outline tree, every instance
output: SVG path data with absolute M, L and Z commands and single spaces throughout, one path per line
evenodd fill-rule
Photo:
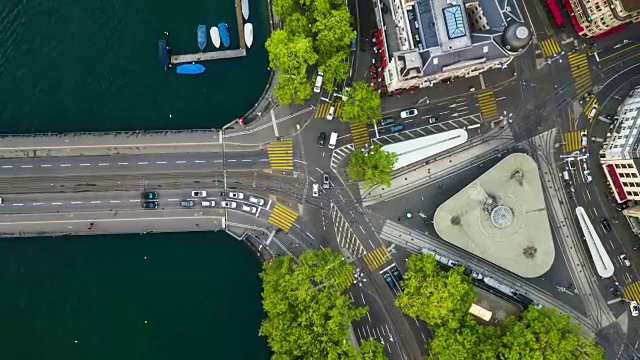
M 320 66 L 320 71 L 322 71 L 324 78 L 323 85 L 327 91 L 332 92 L 334 83 L 344 81 L 349 76 L 350 65 L 348 59 L 349 53 L 348 49 L 338 53 L 325 61 L 323 65 Z
M 276 101 L 281 104 L 291 104 L 289 103 L 303 104 L 306 99 L 310 98 L 311 94 L 311 85 L 309 81 L 306 77 L 299 75 L 293 76 L 286 73 L 281 73 L 278 77 L 278 81 L 275 86 L 273 94 Z
M 300 8 L 300 4 L 299 0 L 273 0 L 273 6 L 275 14 L 284 22 L 286 23 L 291 15 L 299 12 Z
M 296 264 L 291 256 L 277 257 L 271 264 L 266 262 L 260 275 L 263 281 L 263 306 L 267 315 L 260 328 L 260 335 L 266 336 L 276 359 L 353 359 L 357 356 L 355 348 L 348 339 L 350 322 L 363 316 L 367 312 L 367 308 L 354 308 L 352 300 L 342 293 L 346 286 L 328 282 L 337 274 L 347 271 L 352 271 L 352 267 L 343 260 L 341 256 L 327 249 L 308 251 L 300 256 L 300 263 Z
M 317 21 L 312 25 L 313 30 L 316 35 L 315 43 L 315 47 L 320 57 L 320 63 L 321 65 L 337 53 L 349 49 L 352 40 L 356 37 L 356 33 L 351 26 L 351 15 L 345 6 L 338 9 L 330 11 L 328 15 L 317 16 L 320 14 L 313 13 Z
M 368 152 L 355 151 L 351 156 L 350 162 L 347 168 L 347 173 L 352 181 L 363 181 L 365 187 L 369 187 L 379 185 L 383 185 L 390 186 L 391 182 L 391 174 L 394 166 L 397 161 L 398 157 L 397 153 L 388 152 L 381 149 L 380 145 L 375 144 Z
M 311 25 L 307 17 L 299 13 L 295 13 L 290 16 L 284 24 L 284 30 L 289 33 L 295 36 L 302 36 L 307 38 L 311 38 L 313 36 L 312 32 Z
M 358 353 L 358 360 L 387 360 L 388 358 L 384 352 L 384 346 L 374 338 L 370 338 L 361 342 L 360 347 Z
M 407 262 L 408 268 L 403 282 L 404 290 L 397 298 L 396 303 L 405 314 L 422 319 L 433 327 L 453 326 L 462 322 L 474 300 L 474 293 L 470 278 L 463 273 L 464 267 L 458 267 L 445 272 L 440 269 L 434 257 L 429 254 L 418 254 L 410 257 Z
M 460 324 L 453 324 L 453 326 L 444 326 L 436 329 L 434 337 L 429 346 L 434 358 L 441 360 L 473 359 L 482 360 L 494 360 L 498 358 L 500 347 L 500 331 L 497 327 L 491 326 L 482 326 L 477 324 L 468 312 L 463 318 Z
M 357 123 L 370 124 L 378 120 L 382 117 L 380 109 L 380 95 L 372 89 L 369 85 L 363 82 L 355 82 L 347 94 L 348 98 L 345 102 L 343 107 L 341 120 L 346 122 Z
M 605 360 L 603 349 L 595 344 L 594 339 L 588 339 L 581 335 L 577 325 L 573 323 L 568 315 L 559 313 L 556 308 L 541 308 L 529 307 L 522 315 L 521 320 L 513 317 L 505 319 L 506 332 L 502 339 L 501 359 L 508 360 L 526 359 L 537 360 L 575 359 L 580 360 Z

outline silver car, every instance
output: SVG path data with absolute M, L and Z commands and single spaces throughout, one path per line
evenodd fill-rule
M 241 210 L 252 214 L 256 214 L 257 213 L 257 209 L 255 206 L 251 206 L 249 205 L 243 204 L 241 208 Z
M 262 198 L 257 197 L 252 195 L 252 196 L 249 197 L 249 202 L 255 204 L 259 206 L 261 206 L 265 204 L 265 200 Z
M 244 199 L 245 196 L 244 193 L 240 192 L 229 192 L 228 195 L 229 198 L 234 199 Z
M 237 208 L 237 203 L 234 201 L 226 201 L 226 200 L 220 202 L 220 206 L 224 208 L 229 208 L 233 209 Z

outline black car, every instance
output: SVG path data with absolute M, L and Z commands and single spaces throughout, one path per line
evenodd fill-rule
M 324 147 L 324 146 L 326 139 L 326 134 L 325 132 L 321 132 L 318 137 L 317 143 L 318 147 Z
M 153 191 L 148 191 L 150 192 L 143 192 L 142 197 L 146 200 L 157 200 L 159 196 L 157 192 Z
M 395 283 L 390 274 L 389 273 L 385 273 L 383 276 L 386 282 L 389 287 L 389 288 L 394 289 L 395 287 Z
M 142 208 L 147 209 L 154 209 L 158 208 L 158 202 L 156 201 L 144 201 L 142 204 Z
M 601 219 L 601 223 L 605 231 L 608 232 L 611 230 L 611 226 L 609 220 L 603 217 Z
M 403 276 L 399 269 L 398 268 L 394 266 L 395 267 L 392 267 L 390 271 L 394 278 L 398 281 L 399 281 L 403 280 Z

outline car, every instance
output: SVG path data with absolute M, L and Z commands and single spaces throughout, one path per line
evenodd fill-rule
M 183 207 L 193 207 L 195 204 L 196 203 L 192 200 L 183 200 L 180 202 L 180 206 Z
M 392 289 L 392 291 L 395 287 L 395 285 L 394 281 L 389 273 L 385 273 L 383 276 L 383 277 L 385 280 L 390 289 Z
M 147 192 L 143 192 L 142 197 L 146 200 L 157 200 L 159 196 L 157 192 L 153 191 L 149 191 Z
M 226 200 L 220 202 L 220 206 L 224 208 L 229 208 L 233 209 L 237 208 L 237 203 L 233 201 L 226 201 Z
M 429 115 L 425 118 L 427 118 L 429 124 L 434 124 L 438 119 L 438 117 L 433 115 Z
M 391 132 L 394 133 L 399 132 L 404 130 L 404 125 L 400 124 L 391 127 Z
M 597 104 L 594 104 L 588 114 L 588 118 L 590 119 L 594 118 L 597 113 L 597 112 L 599 108 Z
M 315 197 L 319 196 L 319 184 L 315 183 L 312 186 L 312 195 Z
M 592 182 L 592 177 L 589 170 L 585 170 L 584 172 L 583 170 L 584 179 L 585 177 L 585 182 L 590 183 Z
M 335 112 L 335 106 L 331 106 L 327 114 L 326 119 L 328 120 L 332 120 L 334 116 Z
M 0 197 L 0 205 L 4 204 L 3 203 L 3 199 L 4 198 Z
M 259 206 L 261 206 L 265 204 L 265 200 L 262 198 L 251 195 L 248 200 L 249 200 L 250 203 L 255 204 Z
M 240 192 L 229 192 L 228 195 L 229 198 L 233 199 L 237 199 L 241 200 L 244 199 L 245 196 L 244 193 Z
M 158 208 L 158 202 L 156 201 L 144 201 L 142 204 L 142 208 L 147 209 L 154 209 Z
M 321 92 L 321 88 L 323 81 L 323 76 L 322 72 L 318 72 L 313 90 L 314 92 L 319 93 Z
M 356 51 L 357 49 L 357 37 L 355 38 L 351 41 L 351 51 Z
M 330 177 L 329 173 L 324 173 L 322 179 L 322 188 L 325 189 L 329 189 L 330 187 Z
M 635 317 L 640 315 L 640 310 L 637 302 L 635 301 L 631 301 L 629 302 L 629 306 L 632 316 L 634 316 Z
M 205 191 L 192 191 L 191 196 L 194 197 L 198 198 L 202 197 L 206 197 L 207 196 L 207 192 Z
M 583 132 L 581 132 L 581 145 L 582 147 L 586 147 L 587 145 L 587 139 L 588 141 L 587 132 L 585 131 Z
M 321 132 L 318 137 L 317 144 L 318 147 L 324 147 L 324 145 L 326 141 L 326 134 L 325 132 Z
M 603 229 L 607 232 L 609 232 L 611 230 L 611 226 L 609 220 L 603 217 L 601 217 L 601 223 L 603 227 Z
M 390 125 L 394 123 L 394 119 L 392 118 L 385 118 L 381 120 L 380 123 L 381 126 L 385 126 Z
M 409 118 L 417 115 L 418 114 L 418 110 L 414 108 L 412 109 L 408 109 L 401 112 L 400 115 L 401 118 Z
M 573 158 L 569 158 L 568 160 L 567 158 L 567 164 L 570 170 L 574 170 L 575 168 L 575 160 Z
M 215 207 L 215 201 L 211 200 L 205 200 L 207 201 L 202 201 L 201 205 L 204 207 Z
M 252 214 L 256 214 L 257 212 L 257 207 L 248 205 L 246 204 L 242 204 L 241 209 L 241 210 Z
M 626 254 L 625 253 L 621 253 L 619 256 L 619 258 L 624 266 L 630 267 L 631 265 L 631 264 Z
M 395 266 L 390 269 L 390 271 L 391 273 L 396 280 L 399 281 L 403 280 L 403 276 L 399 269 Z

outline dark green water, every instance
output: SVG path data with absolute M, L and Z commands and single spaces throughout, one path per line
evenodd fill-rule
M 190 233 L 186 234 L 165 234 L 17 239 L 0 241 L 0 360 L 49 360 L 207 359 L 269 359 L 269 353 L 265 339 L 256 335 L 263 315 L 260 302 L 261 283 L 258 275 L 260 265 L 251 252 L 240 243 L 223 233 Z
M 168 40 L 174 54 L 197 53 L 196 27 L 200 24 L 211 26 L 223 21 L 229 23 L 233 49 L 239 46 L 234 0 L 194 0 L 184 1 L 152 0 L 103 0 L 87 1 L 65 0 L 0 0 L 0 132 L 5 133 L 202 128 L 217 128 L 244 114 L 257 102 L 268 81 L 268 60 L 264 44 L 269 32 L 269 20 L 266 1 L 252 0 L 250 20 L 254 25 L 254 43 L 245 58 L 212 61 L 203 63 L 208 71 L 200 76 L 178 76 L 172 70 L 166 71 L 159 65 L 157 40 L 164 37 L 164 30 L 169 32 Z M 209 40 L 207 51 L 215 49 Z

